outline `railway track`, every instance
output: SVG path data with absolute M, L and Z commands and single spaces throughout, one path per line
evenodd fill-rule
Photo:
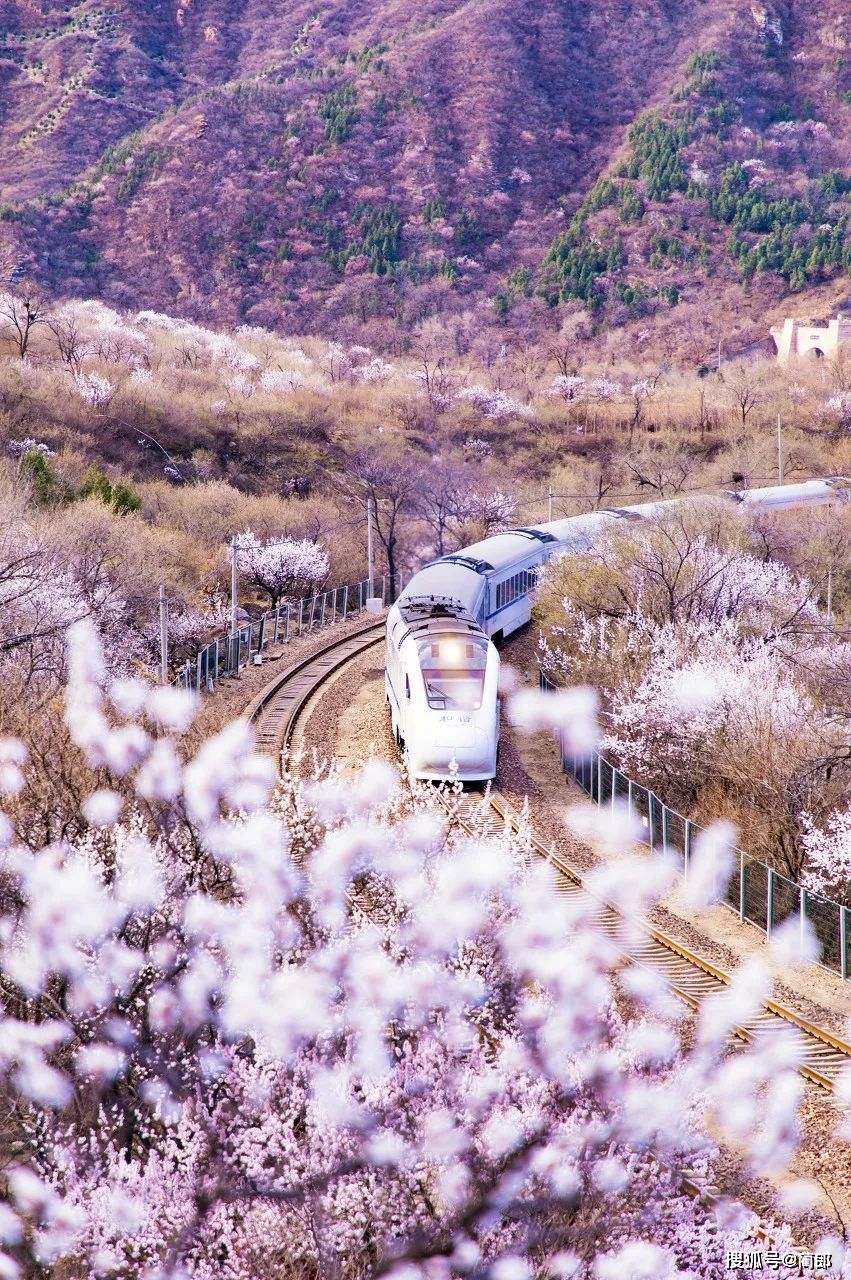
M 630 919 L 629 936 L 625 936 L 623 914 L 609 903 L 594 898 L 598 927 L 626 957 L 661 974 L 675 994 L 696 1011 L 705 998 L 721 991 L 730 981 L 730 976 L 697 953 L 680 944 L 646 922 Z M 734 1028 L 735 1035 L 745 1042 L 756 1042 L 782 1031 L 796 1040 L 800 1060 L 799 1069 L 804 1076 L 825 1089 L 831 1090 L 840 1071 L 851 1064 L 851 1045 L 773 1000 L 767 1000 L 755 1018 Z M 485 816 L 482 812 L 483 797 L 465 793 L 447 800 L 447 807 L 461 827 L 477 834 L 483 830 L 496 834 L 508 828 L 526 837 L 530 854 L 546 859 L 558 873 L 558 893 L 565 895 L 590 895 L 584 886 L 580 872 L 561 855 L 546 846 L 529 831 L 525 822 L 496 791 L 486 799 L 491 811 Z
M 254 724 L 259 749 L 278 759 L 288 745 L 298 719 L 309 699 L 330 675 L 383 640 L 383 618 L 329 644 L 279 674 L 251 703 L 243 715 Z M 625 917 L 611 904 L 594 899 L 599 927 L 625 957 L 661 974 L 675 994 L 696 1011 L 704 999 L 724 989 L 731 977 L 712 963 L 645 922 L 630 920 L 633 927 L 625 937 Z M 851 1045 L 774 1001 L 767 1000 L 756 1018 L 735 1028 L 735 1035 L 744 1041 L 757 1042 L 782 1030 L 794 1037 L 798 1045 L 802 1075 L 830 1091 L 840 1071 L 851 1063 Z M 558 893 L 590 897 L 579 871 L 530 832 L 524 819 L 497 793 L 466 792 L 443 798 L 448 811 L 461 828 L 476 835 L 499 835 L 507 828 L 524 835 L 531 855 L 546 858 L 558 873 Z
M 310 656 L 284 670 L 250 703 L 243 714 L 254 726 L 259 751 L 273 756 L 279 762 L 281 753 L 289 744 L 297 721 L 309 699 L 329 676 L 370 648 L 382 642 L 384 637 L 384 618 L 342 638 L 327 644 Z

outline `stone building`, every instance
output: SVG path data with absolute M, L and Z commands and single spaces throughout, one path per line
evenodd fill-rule
M 835 354 L 841 345 L 851 342 L 851 321 L 840 314 L 828 321 L 827 325 L 806 324 L 790 318 L 785 319 L 782 325 L 771 327 L 770 332 L 776 346 L 778 360 L 785 362 L 792 358 L 808 356 L 815 358 L 829 357 Z

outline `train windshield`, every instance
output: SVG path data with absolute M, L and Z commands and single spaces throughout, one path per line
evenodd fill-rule
M 451 709 L 478 710 L 482 703 L 487 657 L 487 642 L 466 637 L 448 635 L 420 643 L 418 647 L 418 655 L 429 707 L 441 710 Z

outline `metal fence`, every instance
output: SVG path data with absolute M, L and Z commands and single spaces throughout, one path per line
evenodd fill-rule
M 235 674 L 270 644 L 283 643 L 314 630 L 362 613 L 370 596 L 381 599 L 383 606 L 387 603 L 388 579 L 384 576 L 331 589 L 313 596 L 283 605 L 240 627 L 236 635 L 227 635 L 210 643 L 199 652 L 194 662 L 186 662 L 171 683 L 176 687 L 198 691 L 210 691 L 219 679 Z
M 722 901 L 744 921 L 751 923 L 770 936 L 774 929 L 791 917 L 800 920 L 802 932 L 808 920 L 821 946 L 820 964 L 847 979 L 851 963 L 849 944 L 849 908 L 808 890 L 738 849 L 738 865 L 730 876 Z M 561 766 L 598 805 L 626 804 L 631 814 L 639 819 L 643 833 L 642 841 L 654 851 L 665 851 L 679 858 L 684 876 L 688 876 L 696 838 L 702 830 L 698 825 L 669 807 L 647 788 L 635 782 L 596 751 L 580 757 L 566 750 L 563 735 L 558 733 Z M 541 672 L 541 687 L 548 690 L 554 687 Z

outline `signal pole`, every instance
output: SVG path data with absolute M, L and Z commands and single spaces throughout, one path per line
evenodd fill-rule
M 160 585 L 159 590 L 160 647 L 160 671 L 161 683 L 164 685 L 168 683 L 168 633 L 167 629 L 168 611 L 164 585 Z
M 373 522 L 373 502 L 372 498 L 368 498 L 367 503 L 367 545 L 368 567 L 368 589 L 367 593 L 368 597 L 372 596 L 374 572 Z
M 232 674 L 239 675 L 239 643 L 237 614 L 238 602 L 237 573 L 237 535 L 233 534 L 231 542 L 231 652 L 235 655 L 233 663 L 234 670 Z
M 832 570 L 828 570 L 827 589 L 827 621 L 832 627 L 833 619 L 832 599 L 833 577 Z

